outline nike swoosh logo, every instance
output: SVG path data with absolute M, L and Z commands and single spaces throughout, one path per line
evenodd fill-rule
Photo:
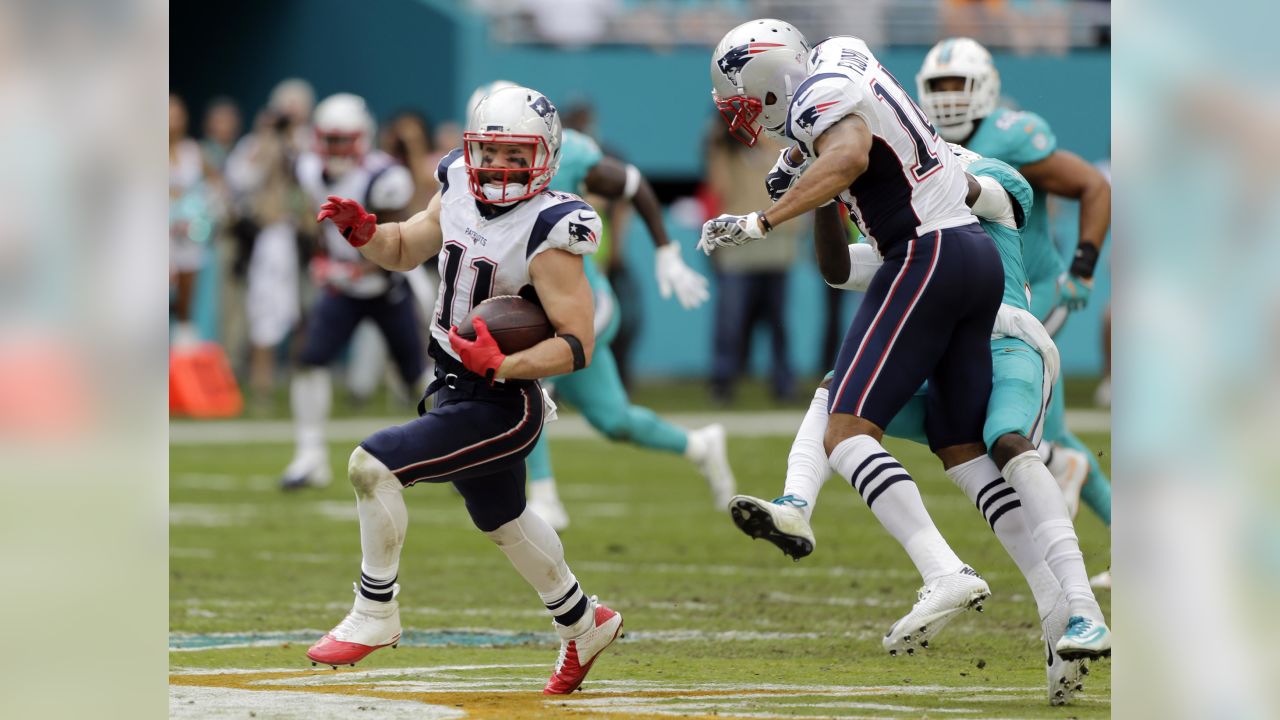
M 587 216 L 580 212 L 577 219 L 584 222 L 596 219 L 598 215 L 592 214 Z

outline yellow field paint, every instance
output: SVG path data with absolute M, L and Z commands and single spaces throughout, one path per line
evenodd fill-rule
M 541 695 L 538 689 L 516 691 L 446 692 L 410 692 L 380 688 L 375 684 L 358 682 L 317 685 L 282 683 L 291 679 L 310 679 L 321 671 L 284 671 L 170 674 L 170 686 L 220 688 L 254 691 L 260 693 L 311 693 L 397 701 L 413 701 L 429 707 L 461 709 L 468 720 L 538 720 L 565 716 L 567 709 L 572 710 L 581 694 L 566 697 Z M 777 691 L 722 691 L 712 690 L 690 691 L 655 691 L 624 692 L 610 697 L 631 698 L 642 702 L 646 699 L 675 699 L 753 694 L 770 694 Z M 609 717 L 619 720 L 653 720 L 670 717 L 670 713 L 654 712 L 636 712 L 620 709 L 606 711 Z M 681 714 L 695 720 L 725 720 L 726 715 Z M 602 712 L 601 707 L 584 707 L 573 715 L 585 717 Z M 344 674 L 361 675 L 360 671 L 340 671 L 322 671 L 335 681 Z M 406 668 L 403 674 L 412 674 L 415 668 Z

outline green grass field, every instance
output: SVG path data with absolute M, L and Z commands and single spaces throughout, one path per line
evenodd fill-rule
M 829 481 L 813 522 L 818 541 L 815 554 L 796 564 L 770 545 L 745 538 L 723 511 L 714 510 L 704 482 L 684 460 L 596 440 L 553 440 L 559 487 L 573 520 L 563 537 L 569 562 L 585 589 L 624 614 L 626 636 L 600 659 L 579 694 L 547 701 L 538 693 L 556 657 L 557 644 L 541 602 L 490 542 L 471 526 L 460 499 L 445 486 L 416 486 L 407 492 L 411 521 L 400 570 L 402 617 L 407 635 L 398 649 L 379 650 L 355 668 L 313 670 L 303 651 L 348 611 L 360 558 L 353 493 L 341 478 L 350 446 L 332 443 L 333 487 L 283 496 L 274 480 L 292 452 L 286 444 L 174 445 L 170 453 L 170 704 L 172 717 L 395 718 L 657 717 L 1110 717 L 1110 662 L 1094 663 L 1083 694 L 1068 708 L 1047 705 L 1039 625 L 1028 590 L 981 517 L 923 447 L 891 441 L 889 448 L 913 471 L 935 520 L 960 555 L 985 575 L 994 590 L 983 614 L 967 613 L 948 626 L 923 656 L 890 658 L 880 649 L 879 636 L 913 603 L 919 580 L 904 554 L 846 483 Z M 731 438 L 731 456 L 741 491 L 771 498 L 779 492 L 792 428 L 780 428 L 777 438 Z M 1085 509 L 1076 522 L 1091 574 L 1109 563 L 1108 530 Z M 1109 437 L 1085 437 L 1109 465 Z M 1110 593 L 1098 597 L 1109 613 Z

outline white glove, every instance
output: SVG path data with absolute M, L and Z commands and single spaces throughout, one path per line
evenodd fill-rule
M 696 308 L 709 298 L 707 279 L 683 263 L 679 243 L 672 241 L 656 249 L 655 271 L 662 299 L 669 299 L 673 292 L 684 309 Z
M 760 212 L 753 212 L 747 215 L 739 215 L 723 214 L 706 222 L 703 227 L 701 237 L 697 247 L 709 256 L 713 250 L 719 247 L 739 246 L 755 240 L 764 238 L 766 233 L 759 223 Z

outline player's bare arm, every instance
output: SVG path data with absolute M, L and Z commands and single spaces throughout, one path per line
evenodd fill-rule
M 584 185 L 588 191 L 611 200 L 619 199 L 630 201 L 639 213 L 657 250 L 655 258 L 655 268 L 661 296 L 668 299 L 673 293 L 685 309 L 699 306 L 709 298 L 706 279 L 686 266 L 681 258 L 679 245 L 670 240 L 663 220 L 662 209 L 651 185 L 635 166 L 626 164 L 615 158 L 605 156 L 593 166 L 585 178 Z
M 817 208 L 814 212 L 814 246 L 817 263 L 824 280 L 830 285 L 839 285 L 848 281 L 852 269 L 848 247 L 849 240 L 846 222 L 841 214 L 839 204 L 833 203 L 826 206 Z
M 1020 167 L 1019 171 L 1032 186 L 1052 194 L 1079 200 L 1079 233 L 1080 243 L 1090 245 L 1099 251 L 1109 228 L 1111 211 L 1111 187 L 1105 176 L 1095 167 L 1070 151 L 1058 150 L 1043 159 Z
M 581 368 L 575 368 L 573 346 L 561 336 L 572 335 L 578 339 L 585 357 L 585 366 L 590 364 L 594 347 L 594 305 L 591 290 L 583 270 L 583 257 L 562 250 L 554 249 L 543 252 L 535 257 L 529 267 L 530 277 L 543 307 L 557 335 L 526 350 L 508 355 L 499 368 L 496 377 L 500 379 L 536 379 L 568 373 Z
M 440 224 L 441 195 L 437 191 L 426 209 L 403 222 L 380 223 L 370 241 L 358 249 L 364 257 L 387 270 L 404 272 L 413 269 L 440 252 L 443 240 Z
M 631 202 L 644 222 L 655 245 L 660 248 L 670 242 L 663 221 L 661 207 L 651 185 L 634 166 L 624 163 L 614 157 L 604 156 L 585 177 L 584 184 L 589 192 L 611 200 L 623 199 Z
M 872 136 L 865 122 L 857 115 L 850 115 L 831 126 L 816 139 L 814 145 L 817 156 L 808 169 L 782 197 L 763 213 L 772 227 L 819 207 L 850 186 L 868 167 Z

